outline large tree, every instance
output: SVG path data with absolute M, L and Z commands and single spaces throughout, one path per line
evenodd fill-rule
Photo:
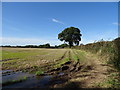
M 81 38 L 82 34 L 80 34 L 80 30 L 78 28 L 72 27 L 70 27 L 65 29 L 60 33 L 58 35 L 58 39 L 60 39 L 62 41 L 68 42 L 71 48 L 72 45 L 73 47 L 73 44 L 79 45 L 79 41 L 81 41 Z

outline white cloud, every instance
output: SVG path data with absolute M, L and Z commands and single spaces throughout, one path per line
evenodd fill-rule
M 120 26 L 120 23 L 115 22 L 113 23 L 112 24 Z
M 56 39 L 44 39 L 30 38 L 22 38 L 8 37 L 0 37 L 0 41 L 1 45 L 38 45 L 43 44 L 50 43 L 50 45 L 58 45 L 64 43 Z
M 95 40 L 91 40 L 85 39 L 81 39 L 80 44 L 83 43 L 81 44 L 86 44 L 95 42 Z
M 64 24 L 64 23 L 58 20 L 53 18 L 52 21 L 57 23 Z

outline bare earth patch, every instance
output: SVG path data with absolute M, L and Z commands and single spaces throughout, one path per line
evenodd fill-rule
M 74 70 L 70 72 L 69 68 L 65 73 L 66 73 L 66 74 L 62 76 L 62 79 L 66 81 L 65 82 L 60 84 L 54 84 L 50 87 L 55 88 L 97 88 L 96 84 L 97 86 L 97 84 L 102 82 L 108 77 L 108 73 L 107 72 L 108 66 L 104 64 L 97 59 L 95 58 L 91 59 L 91 55 L 90 58 L 88 55 L 87 59 L 88 57 L 88 61 L 87 64 L 83 65 L 79 64 L 78 67 L 76 64 L 75 68 L 78 68 L 79 66 L 80 69 L 76 71 Z M 73 64 L 71 65 L 69 65 L 71 69 L 71 67 L 72 66 L 74 64 L 73 63 L 70 64 Z M 58 77 L 58 78 L 53 81 L 57 80 L 59 80 L 57 79 L 61 77 Z

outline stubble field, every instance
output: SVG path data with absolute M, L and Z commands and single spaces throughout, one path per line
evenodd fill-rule
M 103 82 L 108 74 L 107 71 L 108 66 L 105 63 L 101 62 L 97 56 L 88 52 L 83 51 L 74 49 L 50 49 L 30 48 L 2 48 L 2 57 L 0 61 L 0 62 L 2 65 L 2 74 L 3 78 L 1 83 L 3 86 L 3 88 L 23 88 L 27 87 L 47 88 L 67 88 L 71 87 L 80 88 L 96 88 L 100 82 Z M 29 81 L 33 80 L 32 81 L 32 82 Z

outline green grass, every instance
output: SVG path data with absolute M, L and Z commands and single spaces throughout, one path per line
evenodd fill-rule
M 34 72 L 39 71 L 39 69 L 45 65 L 51 64 L 55 63 L 55 60 L 57 60 L 62 57 L 67 50 L 65 49 L 43 49 L 25 48 L 26 49 L 22 48 L 4 48 L 2 49 L 3 53 L 2 54 L 3 60 L 6 59 L 12 59 L 10 60 L 0 62 L 2 65 L 2 69 L 4 70 L 8 69 L 15 70 L 20 70 L 29 72 L 33 72 L 34 70 Z M 35 65 L 38 68 L 34 68 Z M 60 63 L 62 63 L 61 61 Z
M 110 73 L 109 77 L 104 80 L 105 81 L 97 84 L 96 83 L 96 87 L 101 88 L 120 88 L 120 82 L 118 78 L 119 78 L 119 74 L 117 73 Z
M 79 46 L 80 47 L 75 47 L 78 49 L 83 50 L 87 52 L 91 52 L 91 53 L 96 54 L 97 57 L 98 55 L 101 60 L 101 62 L 108 64 L 110 64 L 114 67 L 111 68 L 114 68 L 118 71 L 116 72 L 120 72 L 120 59 L 119 61 L 120 56 L 119 51 L 120 53 L 120 38 L 116 38 L 115 40 L 111 41 L 100 41 L 93 43 L 88 44 Z M 108 79 L 106 81 L 99 84 L 98 86 L 108 87 L 115 88 L 119 87 L 120 89 L 120 79 L 119 81 L 120 76 L 118 75 L 117 74 L 117 78 L 114 78 L 110 76 L 110 78 L 106 78 Z M 111 72 L 110 72 L 111 74 L 113 73 Z M 82 54 L 81 55 L 82 57 Z M 81 59 L 82 61 L 82 58 Z
M 73 52 L 72 55 L 73 60 L 78 61 L 81 63 L 87 62 L 86 61 L 86 52 L 81 50 L 77 50 L 75 49 L 71 52 Z
M 9 59 L 14 58 L 12 59 L 17 58 L 25 58 L 30 56 L 39 55 L 39 54 L 42 55 L 46 54 L 47 52 L 43 52 L 42 50 L 42 53 L 38 51 L 33 51 L 35 52 L 31 51 L 26 51 L 20 52 L 16 51 L 18 52 L 5 51 L 3 49 L 2 54 L 2 59 L 4 60 L 5 59 Z M 49 53 L 50 52 L 48 52 L 48 53 Z
M 112 41 L 100 41 L 93 43 L 88 44 L 79 46 L 78 48 L 77 46 L 77 50 L 79 47 L 79 49 L 84 50 L 88 52 L 90 52 L 96 54 L 100 56 L 103 61 L 104 59 L 104 62 L 108 62 L 106 63 L 114 65 L 115 68 L 118 69 L 119 72 L 120 68 L 119 70 L 120 66 L 120 59 L 119 61 L 120 54 L 119 56 L 120 48 L 120 38 L 118 38 Z
M 38 71 L 34 74 L 37 76 L 44 74 L 45 73 L 41 70 Z
M 61 67 L 61 65 L 67 62 L 68 60 L 69 62 L 69 58 L 67 57 L 57 63 L 53 68 L 57 68 Z
M 86 53 L 84 51 L 78 50 L 76 51 L 79 58 L 80 62 L 84 62 L 86 59 Z
M 80 61 L 78 60 L 79 58 L 75 55 L 74 54 L 73 59 L 76 61 Z

